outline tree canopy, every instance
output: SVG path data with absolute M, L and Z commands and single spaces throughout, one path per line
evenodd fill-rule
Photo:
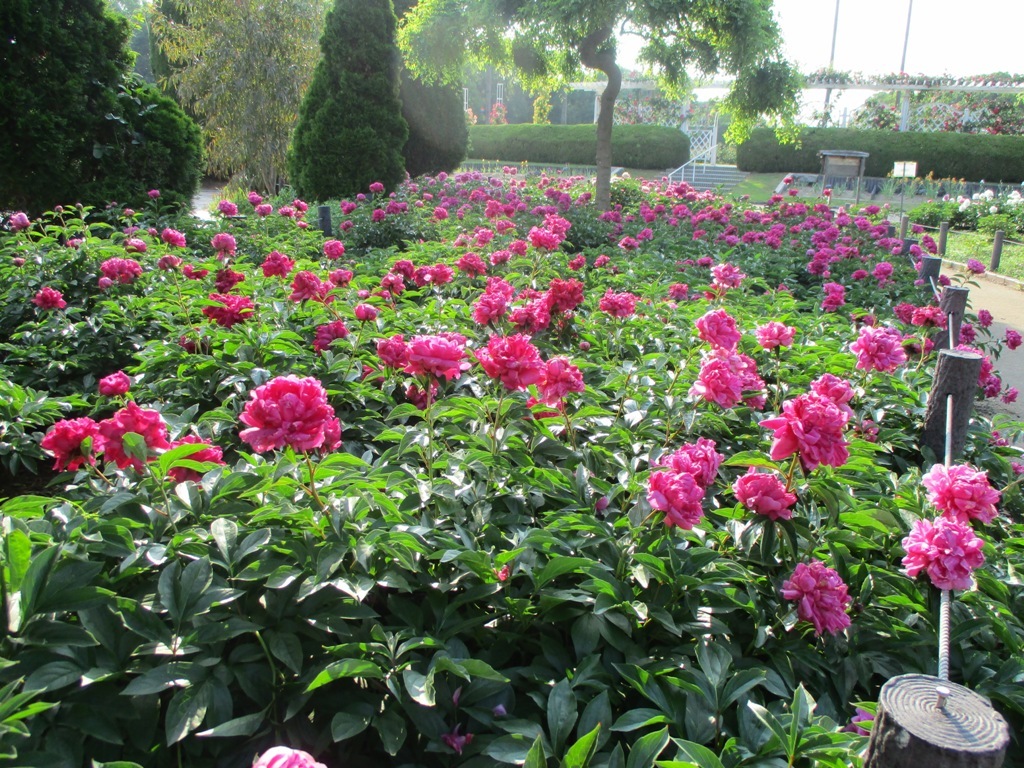
M 170 78 L 175 93 L 199 115 L 205 127 L 210 170 L 226 175 L 239 174 L 256 188 L 273 191 L 284 176 L 288 147 L 302 97 L 307 88 L 320 53 L 318 42 L 326 9 L 325 3 L 318 0 L 278 0 L 272 4 L 254 0 L 170 0 L 177 13 L 161 12 L 160 6 L 153 10 L 153 31 L 172 66 Z
M 578 77 L 583 68 L 602 71 L 609 81 L 601 97 L 597 129 L 598 204 L 608 206 L 611 159 L 610 139 L 614 105 L 623 80 L 616 56 L 616 34 L 639 35 L 645 43 L 639 56 L 670 92 L 681 93 L 688 88 L 693 76 L 723 73 L 736 78 L 722 106 L 732 115 L 731 136 L 740 137 L 759 119 L 792 127 L 800 78 L 780 53 L 780 35 L 769 0 L 421 0 L 401 24 L 399 39 L 409 68 L 421 78 L 457 81 L 466 63 L 492 64 L 506 71 L 516 69 L 534 89 Z

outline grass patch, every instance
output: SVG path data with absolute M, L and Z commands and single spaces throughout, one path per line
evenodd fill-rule
M 952 231 L 948 233 L 945 257 L 952 261 L 964 263 L 971 258 L 979 260 L 988 267 L 992 253 L 992 238 L 984 234 L 973 232 L 963 232 Z M 999 268 L 996 273 L 1015 279 L 1024 281 L 1024 244 L 1004 242 Z

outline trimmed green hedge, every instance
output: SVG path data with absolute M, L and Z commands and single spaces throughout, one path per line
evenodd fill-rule
M 515 125 L 486 125 L 470 126 L 470 157 L 476 159 L 520 162 L 594 165 L 596 155 L 595 125 L 549 125 L 519 124 Z M 689 159 L 689 138 L 680 131 L 669 127 L 644 125 L 615 126 L 613 133 L 612 162 L 618 166 L 649 169 L 665 169 L 678 167 Z
M 742 170 L 750 172 L 780 172 L 819 173 L 822 163 L 816 152 L 823 149 L 863 151 L 870 153 L 867 163 L 866 176 L 886 177 L 891 172 L 895 161 L 916 161 L 918 177 L 955 178 L 993 182 L 1019 182 L 1024 180 L 1024 137 L 977 134 L 931 133 L 903 133 L 875 130 L 829 129 L 808 128 L 801 132 L 799 145 L 780 145 L 772 129 L 758 129 L 737 149 L 737 165 Z

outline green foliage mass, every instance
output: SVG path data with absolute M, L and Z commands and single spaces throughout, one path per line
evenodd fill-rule
M 594 125 L 522 125 L 477 125 L 470 128 L 471 155 L 475 158 L 519 162 L 570 164 L 594 164 L 596 139 Z M 686 162 L 689 156 L 689 141 L 687 136 L 677 129 L 662 126 L 644 125 L 614 126 L 612 137 L 612 162 L 616 165 L 635 168 L 675 168 Z
M 22 209 L 36 214 L 59 203 L 78 201 L 99 206 L 113 200 L 132 205 L 142 205 L 148 189 L 159 188 L 167 202 L 187 202 L 198 183 L 201 154 L 196 128 L 173 102 L 164 98 L 127 71 L 131 68 L 126 47 L 127 26 L 123 20 L 104 13 L 104 2 L 68 2 L 49 0 L 41 3 L 19 2 L 6 3 L 0 13 L 4 39 L 15 41 L 0 53 L 4 76 L 0 81 L 0 100 L 5 106 L 0 117 L 0 208 Z
M 457 84 L 450 85 L 432 84 L 416 79 L 407 69 L 402 69 L 400 84 L 400 96 L 402 104 L 402 115 L 408 125 L 409 133 L 403 152 L 406 171 L 411 177 L 454 171 L 465 157 L 468 146 L 468 129 L 463 104 L 462 88 Z M 396 16 L 400 19 L 415 5 L 417 0 L 397 0 L 394 4 Z
M 918 175 L 996 182 L 1019 182 L 1024 180 L 1024 137 L 980 134 L 934 133 L 919 133 L 827 128 L 804 128 L 796 144 L 781 144 L 771 129 L 757 129 L 737 150 L 737 165 L 741 170 L 753 172 L 786 172 L 819 173 L 821 168 L 821 161 L 817 154 L 820 150 L 855 150 L 869 152 L 866 175 L 884 177 L 891 173 L 894 162 L 916 161 Z
M 399 56 L 395 41 L 395 19 L 390 0 L 337 0 L 329 13 L 321 42 L 322 58 L 315 69 L 312 82 L 302 103 L 289 160 L 290 181 L 300 196 L 312 200 L 347 196 L 366 190 L 372 182 L 382 182 L 387 190 L 393 188 L 404 178 L 405 168 L 401 150 L 409 134 L 398 96 Z

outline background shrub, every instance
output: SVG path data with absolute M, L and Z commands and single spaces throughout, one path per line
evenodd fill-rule
M 596 155 L 596 138 L 594 125 L 477 125 L 470 128 L 471 155 L 475 158 L 516 162 L 571 164 L 594 164 Z M 633 125 L 614 127 L 612 141 L 612 163 L 619 166 L 639 168 L 674 168 L 686 162 L 689 157 L 689 140 L 681 131 L 664 126 Z
M 367 190 L 371 183 L 381 181 L 388 190 L 394 188 L 404 177 L 405 167 L 401 151 L 409 134 L 398 96 L 399 56 L 395 42 L 395 18 L 390 0 L 363 1 L 337 0 L 329 13 L 321 43 L 323 57 L 317 65 L 310 87 L 303 101 L 293 139 L 293 149 L 289 161 L 290 182 L 301 197 L 312 201 L 352 195 Z
M 895 133 L 891 131 L 807 128 L 801 131 L 798 143 L 781 145 L 771 129 L 758 129 L 737 149 L 737 165 L 742 170 L 752 172 L 786 172 L 819 173 L 822 161 L 816 154 L 823 149 L 842 149 L 869 152 L 866 176 L 887 177 L 896 161 L 916 161 L 918 177 L 932 175 L 939 178 L 959 178 L 992 182 L 1019 182 L 1024 180 L 1024 137 L 938 133 Z

